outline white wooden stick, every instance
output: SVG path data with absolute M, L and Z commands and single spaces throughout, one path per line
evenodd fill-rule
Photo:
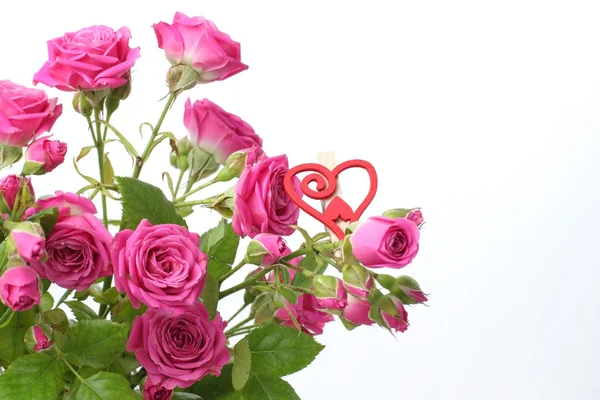
M 334 152 L 330 151 L 331 152 L 321 152 L 317 153 L 317 159 L 318 163 L 326 167 L 332 171 L 337 165 Z M 340 184 L 339 179 L 337 179 L 337 183 L 336 190 L 330 198 L 321 201 L 322 209 L 324 213 L 326 208 L 336 196 L 342 197 L 341 185 Z M 341 239 L 336 236 L 331 230 L 326 227 L 327 233 L 329 231 L 332 242 L 335 242 Z M 344 232 L 349 223 L 343 221 L 338 221 L 337 224 Z

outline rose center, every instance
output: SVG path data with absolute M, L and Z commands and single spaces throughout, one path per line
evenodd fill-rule
M 407 243 L 406 238 L 401 231 L 396 231 L 391 234 L 388 238 L 386 244 L 386 248 L 390 254 L 395 255 L 402 255 L 406 248 Z

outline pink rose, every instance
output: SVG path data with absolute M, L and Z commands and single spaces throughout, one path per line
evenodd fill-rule
M 151 308 L 170 308 L 175 313 L 183 312 L 198 299 L 204 286 L 207 270 L 207 256 L 199 250 L 200 237 L 183 227 L 173 224 L 153 225 L 147 220 L 142 220 L 135 231 L 125 230 L 116 234 L 112 252 L 116 289 L 127 294 L 133 307 L 138 309 L 141 302 Z
M 226 324 L 217 312 L 213 320 L 209 320 L 209 315 L 204 305 L 199 302 L 195 302 L 180 314 L 176 315 L 167 309 L 149 309 L 141 316 L 137 316 L 134 322 L 127 345 L 127 350 L 134 353 L 138 361 L 145 369 L 150 379 L 160 381 L 166 389 L 172 389 L 176 386 L 183 388 L 188 387 L 208 374 L 219 376 L 222 367 L 231 359 L 226 346 L 227 340 L 223 332 Z
M 388 328 L 398 332 L 405 332 L 409 326 L 408 321 L 408 315 L 401 301 L 395 297 L 389 296 L 391 297 L 386 297 L 380 306 L 380 312 L 383 319 Z
M 270 266 L 277 262 L 285 253 L 289 254 L 289 249 L 281 236 L 261 233 L 255 236 L 254 240 L 260 243 L 264 249 L 268 254 L 263 257 L 261 264 L 264 267 Z
M 39 325 L 34 325 L 33 328 L 34 339 L 35 341 L 34 351 L 37 352 L 41 351 L 50 347 L 54 344 L 53 343 L 44 332 Z
M 199 148 L 213 155 L 218 163 L 223 165 L 229 156 L 234 152 L 248 148 L 255 147 L 255 156 L 260 156 L 262 152 L 262 139 L 256 134 L 251 126 L 235 115 L 227 112 L 217 105 L 206 99 L 192 103 L 189 98 L 185 104 L 184 123 L 189 132 L 190 138 Z
M 347 293 L 341 280 L 332 276 L 318 275 L 313 279 L 314 287 L 314 291 L 319 308 L 326 310 L 333 310 L 337 311 L 342 310 L 347 306 Z
M 0 278 L 0 296 L 5 304 L 14 311 L 24 311 L 30 309 L 36 304 L 40 305 L 40 284 L 38 276 L 32 268 L 25 266 L 18 266 L 7 269 Z
M 35 206 L 28 208 L 25 213 L 23 218 L 27 218 L 39 211 L 57 206 L 59 212 L 59 216 L 65 217 L 71 215 L 81 215 L 85 213 L 96 214 L 97 210 L 92 201 L 85 197 L 73 193 L 58 191 L 56 191 L 54 196 L 50 196 L 37 199 Z
M 6 80 L 0 80 L 0 144 L 18 147 L 25 147 L 35 136 L 49 131 L 62 112 L 62 105 L 57 104 L 58 98 L 49 99 L 43 90 L 31 89 Z
M 129 41 L 131 35 L 128 28 L 123 27 L 117 31 L 105 26 L 92 26 L 75 32 L 70 32 L 60 37 L 48 41 L 48 60 L 34 76 L 34 84 L 40 82 L 48 86 L 57 88 L 64 91 L 75 91 L 79 90 L 94 91 L 110 88 L 115 89 L 127 83 L 130 71 L 140 56 L 139 48 L 130 48 Z
M 20 185 L 24 182 L 27 186 L 31 197 L 35 197 L 34 191 L 29 178 L 23 178 L 13 174 L 5 177 L 0 180 L 0 190 L 2 195 L 2 199 L 4 203 L 1 208 L 5 212 L 9 212 L 13 209 Z
M 65 215 L 63 209 L 63 214 L 59 214 L 57 223 L 46 240 L 46 250 L 48 257 L 45 262 L 31 262 L 31 266 L 44 278 L 46 278 L 64 288 L 81 291 L 90 287 L 98 278 L 112 275 L 112 268 L 110 260 L 110 246 L 112 242 L 112 238 L 109 232 L 95 216 L 89 213 L 78 215 Z
M 295 230 L 289 226 L 297 223 L 299 215 L 299 207 L 293 203 L 285 191 L 283 185 L 283 178 L 289 169 L 287 157 L 283 155 L 260 160 L 255 164 L 247 167 L 236 184 L 234 201 L 235 205 L 232 223 L 233 228 L 237 235 L 254 237 L 259 233 L 270 233 L 280 235 L 291 235 Z M 300 194 L 300 180 L 296 177 L 293 182 L 296 190 Z
M 204 83 L 225 79 L 249 68 L 240 61 L 240 44 L 232 40 L 227 34 L 220 32 L 212 22 L 201 17 L 190 18 L 177 11 L 171 25 L 163 22 L 153 25 L 159 48 L 164 49 L 166 57 L 172 65 L 186 65 L 194 69 L 198 73 L 197 83 Z
M 11 230 L 10 235 L 11 240 L 22 259 L 27 262 L 38 261 L 45 255 L 45 240 L 43 232 L 39 224 L 35 224 L 31 222 L 20 222 L 15 228 Z
M 416 209 L 409 212 L 409 214 L 405 217 L 409 220 L 415 223 L 417 226 L 421 226 L 423 224 L 424 220 L 422 213 L 419 209 Z
M 49 140 L 48 137 L 39 137 L 32 142 L 25 154 L 25 160 L 24 173 L 30 173 L 39 175 L 50 172 L 64 162 L 65 157 L 67 150 L 67 144 L 56 140 Z
M 373 321 L 369 318 L 369 314 L 371 306 L 367 299 L 361 298 L 348 293 L 347 300 L 347 305 L 342 313 L 342 317 L 344 318 L 353 324 L 358 325 L 372 325 Z
M 370 272 L 365 268 L 363 266 L 350 264 L 343 267 L 343 285 L 348 292 L 358 297 L 368 298 L 372 291 L 373 285 L 373 279 Z
M 409 264 L 417 254 L 419 249 L 419 230 L 415 223 L 405 218 L 394 219 L 386 217 L 375 216 L 368 219 L 360 224 L 351 236 L 352 252 L 355 258 L 367 267 L 376 268 L 387 267 L 399 269 Z
M 302 331 L 308 334 L 313 335 L 323 334 L 324 325 L 328 322 L 333 321 L 333 316 L 319 309 L 320 307 L 317 298 L 311 294 L 302 294 L 294 305 L 286 301 L 287 307 L 300 326 Z M 287 309 L 284 307 L 276 311 L 275 317 L 283 321 L 284 326 L 296 327 Z
M 167 388 L 163 386 L 162 382 L 153 382 L 154 379 L 146 379 L 143 389 L 143 400 L 171 400 L 173 395 L 173 390 Z

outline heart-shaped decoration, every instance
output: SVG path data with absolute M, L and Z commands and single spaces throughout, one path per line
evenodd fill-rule
M 322 165 L 314 163 L 301 164 L 290 169 L 284 178 L 284 189 L 293 202 L 314 218 L 321 222 L 335 234 L 340 239 L 346 236 L 336 221 L 341 220 L 349 223 L 358 221 L 363 213 L 374 198 L 378 183 L 377 174 L 372 164 L 363 160 L 350 160 L 337 165 L 332 171 Z M 301 192 L 309 198 L 317 200 L 325 200 L 329 198 L 335 193 L 337 185 L 337 177 L 344 171 L 353 168 L 360 168 L 366 170 L 369 176 L 370 184 L 367 195 L 355 211 L 342 199 L 338 195 L 333 199 L 323 212 L 317 210 L 304 201 L 300 194 L 296 192 L 292 183 L 293 177 L 303 172 L 311 172 L 301 182 Z M 316 183 L 316 191 L 309 187 L 311 183 Z

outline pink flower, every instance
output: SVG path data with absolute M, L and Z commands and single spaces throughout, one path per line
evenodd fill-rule
M 74 32 L 70 32 L 60 37 L 48 41 L 48 60 L 34 77 L 34 84 L 40 82 L 48 86 L 57 88 L 64 91 L 76 91 L 80 89 L 87 91 L 95 91 L 108 88 L 114 89 L 126 84 L 131 69 L 140 55 L 139 48 L 130 48 L 129 41 L 131 35 L 128 28 L 123 27 L 117 31 L 105 26 L 93 26 Z
M 150 309 L 135 319 L 127 345 L 127 350 L 134 353 L 140 364 L 145 368 L 150 380 L 162 382 L 163 388 L 172 389 L 176 386 L 183 388 L 188 387 L 208 374 L 218 376 L 222 368 L 229 360 L 230 356 L 226 346 L 227 340 L 223 331 L 226 325 L 218 312 L 211 321 L 205 306 L 198 302 L 194 303 L 177 316 L 167 309 Z
M 173 224 L 153 225 L 147 220 L 142 220 L 135 231 L 125 230 L 116 234 L 112 252 L 116 289 L 126 292 L 134 308 L 139 308 L 141 302 L 152 308 L 170 308 L 175 313 L 182 313 L 199 298 L 205 283 L 207 268 L 207 256 L 199 250 L 200 235 L 190 233 L 186 228 Z
M 49 140 L 48 137 L 39 137 L 32 142 L 25 154 L 25 162 L 24 173 L 31 173 L 40 175 L 51 171 L 64 162 L 65 157 L 67 150 L 67 144 L 56 140 Z
M 333 316 L 319 309 L 319 304 L 317 298 L 311 294 L 302 294 L 294 305 L 286 301 L 287 307 L 300 326 L 302 331 L 311 335 L 317 335 L 323 333 L 324 325 L 328 322 L 333 321 Z M 294 322 L 287 309 L 284 307 L 276 311 L 275 317 L 283 321 L 283 325 L 295 327 Z
M 31 197 L 35 197 L 34 191 L 29 178 L 23 178 L 13 174 L 5 177 L 0 180 L 0 189 L 4 205 L 1 207 L 3 212 L 9 212 L 13 209 L 19 188 L 20 185 L 24 182 L 27 186 Z
M 402 218 L 393 219 L 386 217 L 377 217 L 372 217 L 361 223 L 350 237 L 350 241 L 352 245 L 352 251 L 355 258 L 367 267 L 375 268 L 388 267 L 398 269 L 408 265 L 414 258 L 417 254 L 419 249 L 419 230 L 416 224 L 408 219 Z
M 401 301 L 394 297 L 388 297 L 388 299 L 391 299 L 387 307 L 383 306 L 381 307 L 380 312 L 384 322 L 391 329 L 397 332 L 405 332 L 408 327 L 408 314 L 405 309 Z
M 92 201 L 85 197 L 69 192 L 56 191 L 54 196 L 39 198 L 36 202 L 35 206 L 28 208 L 25 213 L 23 218 L 27 218 L 39 211 L 57 206 L 59 212 L 59 216 L 65 217 L 71 215 L 82 215 L 85 213 L 94 214 L 98 211 Z
M 343 284 L 346 290 L 357 297 L 368 298 L 372 290 L 373 284 L 373 279 L 369 271 L 361 265 L 350 264 L 343 267 Z
M 204 83 L 225 79 L 249 68 L 240 61 L 240 44 L 232 40 L 227 34 L 220 32 L 212 22 L 201 17 L 190 18 L 177 11 L 171 25 L 163 22 L 153 25 L 159 48 L 164 49 L 166 57 L 172 65 L 186 65 L 194 69 L 198 74 L 198 83 Z
M 46 278 L 64 288 L 81 291 L 90 287 L 98 278 L 112 275 L 112 266 L 110 260 L 110 247 L 112 240 L 110 233 L 96 217 L 90 213 L 86 213 L 79 215 L 66 215 L 63 209 L 63 214 L 59 214 L 57 223 L 46 240 L 46 250 L 48 257 L 45 262 L 32 261 L 29 265 L 36 270 L 41 277 Z
M 34 347 L 34 351 L 37 352 L 41 351 L 50 347 L 54 344 L 53 343 L 44 332 L 39 325 L 34 325 L 33 330 L 34 338 L 36 343 Z
M 7 269 L 0 278 L 0 296 L 5 304 L 14 311 L 24 311 L 30 309 L 35 304 L 40 304 L 40 285 L 38 276 L 32 268 L 25 266 L 18 266 Z
M 16 248 L 19 254 L 26 262 L 39 261 L 45 254 L 45 238 L 40 226 L 38 224 L 34 224 L 30 222 L 22 222 L 15 227 L 10 233 L 10 237 Z
M 313 279 L 314 287 L 314 292 L 320 309 L 331 310 L 337 311 L 342 310 L 348 305 L 347 297 L 347 293 L 341 280 L 332 276 L 318 275 Z
M 161 382 L 150 378 L 146 380 L 143 389 L 143 400 L 171 400 L 173 395 L 173 390 L 165 388 Z M 158 381 L 154 383 L 153 381 Z
M 415 223 L 417 226 L 421 226 L 423 224 L 424 220 L 422 213 L 419 209 L 415 209 L 415 210 L 410 211 L 406 218 L 411 221 Z
M 349 293 L 347 297 L 347 305 L 343 311 L 342 316 L 344 318 L 353 324 L 358 325 L 372 325 L 373 321 L 369 318 L 369 314 L 371 307 L 370 303 L 365 299 L 355 296 Z
M 0 80 L 0 144 L 18 147 L 25 147 L 35 136 L 49 131 L 62 112 L 62 105 L 57 104 L 58 98 L 49 99 L 43 90 L 31 89 L 6 80 Z
M 235 115 L 227 112 L 217 105 L 206 99 L 192 103 L 189 98 L 185 104 L 184 123 L 189 132 L 191 140 L 196 146 L 213 155 L 218 163 L 223 165 L 229 156 L 236 151 L 250 148 L 254 146 L 258 155 L 262 154 L 262 139 L 254 131 L 250 125 Z
M 235 205 L 232 223 L 233 228 L 237 235 L 254 237 L 259 233 L 270 233 L 278 235 L 291 235 L 295 230 L 289 226 L 297 223 L 299 215 L 299 207 L 293 203 L 284 190 L 283 181 L 285 175 L 289 169 L 287 157 L 283 155 L 260 160 L 255 164 L 247 167 L 236 184 L 234 201 Z M 298 178 L 294 178 L 294 188 L 300 193 L 300 182 Z
M 264 267 L 272 265 L 278 261 L 287 251 L 289 255 L 289 249 L 281 236 L 269 234 L 262 233 L 255 236 L 254 240 L 260 243 L 268 254 L 263 257 L 261 264 Z

